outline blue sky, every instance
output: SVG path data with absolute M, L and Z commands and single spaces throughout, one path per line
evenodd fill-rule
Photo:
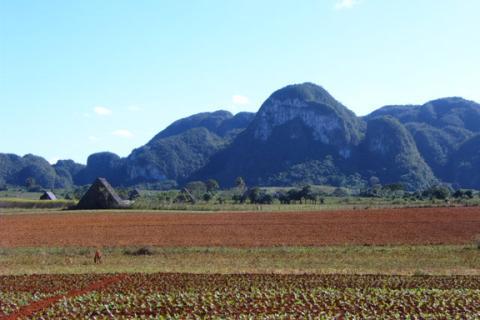
M 289 84 L 310 81 L 322 85 L 339 100 L 360 116 L 386 104 L 422 103 L 438 97 L 460 96 L 480 102 L 480 18 L 480 1 L 476 0 L 220 0 L 123 1 L 119 0 L 83 1 L 63 0 L 0 0 L 0 109 L 1 129 L 0 152 L 41 155 L 50 161 L 69 158 L 85 164 L 88 154 L 108 150 L 125 157 L 134 148 L 142 145 L 173 121 L 195 113 L 220 109 L 255 111 L 273 91 Z

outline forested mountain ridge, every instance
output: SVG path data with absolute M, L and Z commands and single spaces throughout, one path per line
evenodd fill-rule
M 198 114 L 176 121 L 152 138 L 147 144 L 136 149 L 125 159 L 107 151 L 94 154 L 88 158 L 86 167 L 64 159 L 51 167 L 43 158 L 30 155 L 22 157 L 9 154 L 0 154 L 0 183 L 23 185 L 31 177 L 43 188 L 57 188 L 88 184 L 99 175 L 105 177 L 114 185 L 132 185 L 173 180 L 181 184 L 191 180 L 217 179 L 223 186 L 232 186 L 236 177 L 241 176 L 251 185 L 324 184 L 359 187 L 367 185 L 372 177 L 379 179 L 381 184 L 401 183 L 411 190 L 425 188 L 433 184 L 448 183 L 455 187 L 480 188 L 480 104 L 458 97 L 433 100 L 423 105 L 397 106 L 383 107 L 364 117 L 359 117 L 334 98 L 323 88 L 312 83 L 304 83 L 285 87 L 273 93 L 262 105 L 257 113 L 239 113 L 235 115 L 223 110 Z
M 459 178 L 460 176 L 469 177 L 474 180 L 480 177 L 477 172 L 480 167 L 473 165 L 470 160 L 474 161 L 473 155 L 475 142 L 480 132 L 480 104 L 458 97 L 451 97 L 430 101 L 423 105 L 397 106 L 387 106 L 379 109 L 364 118 L 371 119 L 381 116 L 389 115 L 399 120 L 411 133 L 421 155 L 440 180 L 451 182 L 460 186 L 469 187 L 475 186 L 479 188 L 480 184 L 471 183 Z

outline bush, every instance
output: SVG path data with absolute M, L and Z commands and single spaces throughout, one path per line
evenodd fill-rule
M 217 192 L 220 188 L 219 184 L 216 180 L 212 179 L 210 179 L 205 182 L 205 183 L 208 192 L 213 193 Z
M 86 186 L 79 187 L 75 189 L 74 188 L 73 194 L 73 198 L 78 199 L 78 200 L 82 198 L 88 190 L 90 186 L 88 185 L 84 185 Z
M 263 204 L 272 204 L 274 199 L 272 195 L 264 193 L 262 193 L 258 201 L 258 203 Z
M 472 199 L 474 196 L 473 191 L 471 190 L 467 190 L 457 189 L 452 195 L 454 198 L 459 199 L 464 198 L 468 199 Z
M 203 195 L 203 199 L 206 203 L 207 202 L 211 201 L 213 197 L 211 193 L 208 192 Z
M 207 187 L 205 183 L 201 181 L 194 181 L 187 183 L 188 184 L 184 187 L 196 198 L 199 199 L 207 192 Z
M 341 188 L 337 188 L 333 191 L 332 196 L 337 197 L 347 197 L 349 195 L 347 191 Z
M 126 255 L 139 256 L 149 256 L 154 254 L 153 249 L 149 247 L 142 247 L 135 250 L 130 250 L 128 249 L 124 251 L 125 256 Z
M 439 186 L 433 186 L 428 189 L 423 191 L 422 196 L 426 198 L 436 199 L 443 200 L 447 199 L 450 195 L 450 189 L 445 186 L 437 185 Z
M 181 192 L 182 193 L 179 193 L 176 197 L 174 201 L 176 203 L 186 203 L 191 201 L 191 199 L 189 199 L 185 193 Z

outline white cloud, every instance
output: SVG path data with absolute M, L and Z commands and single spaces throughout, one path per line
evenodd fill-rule
M 98 138 L 95 136 L 92 135 L 88 137 L 88 140 L 92 142 L 98 141 Z
M 240 95 L 233 95 L 232 98 L 233 105 L 234 104 L 238 106 L 244 106 L 249 104 L 249 102 L 250 102 L 248 97 Z
M 334 7 L 336 9 L 334 10 L 339 10 L 350 9 L 360 3 L 360 0 L 337 0 Z
M 134 136 L 133 133 L 128 130 L 124 129 L 119 129 L 112 132 L 112 135 L 123 138 L 132 138 Z
M 105 107 L 101 106 L 96 106 L 98 107 L 94 107 L 93 112 L 94 110 L 95 114 L 102 116 L 108 116 L 112 114 L 112 110 L 109 109 Z

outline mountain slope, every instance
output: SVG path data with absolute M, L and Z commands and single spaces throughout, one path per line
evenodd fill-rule
M 43 158 L 30 154 L 21 157 L 11 154 L 0 154 L 0 177 L 8 184 L 24 186 L 28 178 L 33 178 L 38 185 L 45 188 L 53 188 L 55 185 L 56 177 L 56 173 L 53 167 Z
M 191 129 L 198 128 L 204 128 L 213 133 L 221 137 L 225 137 L 233 131 L 240 129 L 241 130 L 245 129 L 254 117 L 254 113 L 243 112 L 239 113 L 234 116 L 228 111 L 221 110 L 213 112 L 208 112 L 196 114 L 191 116 L 174 122 L 154 137 L 151 141 L 156 141 L 165 138 L 181 134 Z
M 367 120 L 387 115 L 396 118 L 405 125 L 412 135 L 416 143 L 418 149 L 421 155 L 432 169 L 436 176 L 445 181 L 451 181 L 453 178 L 448 166 L 451 158 L 460 145 L 476 134 L 480 132 L 480 105 L 475 102 L 456 97 L 433 100 L 423 105 L 397 106 L 387 106 L 373 112 L 365 118 Z
M 69 160 L 60 161 L 51 167 L 44 158 L 28 155 L 21 157 L 10 154 L 0 154 L 0 183 L 24 185 L 27 178 L 33 178 L 44 188 L 67 188 L 71 186 L 88 184 L 99 176 L 105 177 L 114 185 L 131 185 L 172 180 L 182 183 L 193 180 L 216 178 L 224 187 L 233 185 L 236 177 L 241 176 L 251 185 L 267 185 L 324 184 L 361 187 L 366 185 L 372 176 L 378 177 L 382 184 L 401 182 L 410 190 L 422 189 L 441 181 L 460 187 L 480 188 L 480 154 L 480 104 L 460 98 L 446 98 L 431 101 L 423 105 L 401 106 L 386 106 L 361 119 L 336 100 L 323 88 L 309 82 L 287 86 L 273 93 L 262 105 L 258 113 L 239 113 L 235 115 L 223 110 L 198 114 L 176 121 L 155 136 L 145 145 L 134 150 L 126 159 L 109 152 L 101 152 L 89 156 L 86 167 Z
M 403 124 L 415 122 L 427 124 L 435 128 L 458 127 L 474 132 L 480 132 L 480 105 L 475 102 L 458 97 L 452 97 L 450 98 L 444 98 L 431 101 L 423 105 L 391 106 L 385 106 L 373 112 L 369 115 L 365 117 L 367 120 L 376 117 L 389 115 L 397 119 Z
M 166 180 L 173 180 L 182 181 L 188 178 L 193 172 L 206 165 L 212 155 L 222 149 L 253 120 L 253 114 L 244 112 L 233 115 L 229 112 L 221 110 L 215 112 L 198 114 L 176 121 L 158 134 L 145 145 L 132 151 L 128 157 L 122 159 L 113 153 L 101 153 L 90 156 L 87 162 L 87 166 L 79 173 L 75 175 L 75 183 L 80 184 L 89 183 L 99 176 L 106 177 L 112 185 L 128 185 Z
M 480 189 L 480 134 L 475 136 L 463 143 L 453 156 L 450 165 L 450 171 L 453 182 L 458 186 L 464 188 L 469 188 Z
M 53 167 L 55 171 L 57 176 L 55 184 L 55 188 L 67 188 L 71 187 L 75 184 L 75 180 L 78 179 L 77 177 L 82 171 L 85 167 L 84 165 L 76 163 L 72 160 L 59 160 Z
M 126 172 L 128 183 L 148 182 L 152 182 L 169 179 L 176 180 L 181 180 L 185 179 L 193 172 L 207 163 L 210 157 L 225 146 L 226 141 L 203 127 L 198 128 L 193 128 L 179 134 L 153 140 L 146 145 L 138 149 L 134 150 L 126 160 Z
M 412 190 L 424 189 L 435 182 L 435 178 L 431 170 L 421 156 L 411 135 L 405 127 L 399 121 L 389 115 L 370 119 L 367 124 L 367 132 L 366 137 L 359 149 L 357 162 L 362 169 L 364 176 L 377 176 L 382 184 L 387 184 L 400 182 L 405 185 L 407 189 Z
M 333 158 L 337 166 L 347 169 L 343 164 L 349 159 L 353 149 L 359 144 L 364 135 L 365 123 L 332 97 L 327 91 L 320 87 L 310 83 L 288 86 L 275 92 L 265 101 L 249 127 L 233 141 L 231 145 L 223 151 L 213 157 L 211 162 L 197 173 L 194 177 L 200 178 L 213 177 L 219 180 L 225 185 L 232 185 L 236 176 L 243 176 L 250 184 L 282 184 L 282 179 L 274 179 L 280 174 L 291 169 L 295 166 L 311 160 L 321 160 L 328 156 Z
M 124 183 L 125 179 L 125 160 L 113 153 L 109 152 L 99 152 L 89 156 L 87 160 L 87 165 L 80 171 L 74 175 L 75 184 L 80 185 L 86 185 L 91 183 L 98 177 L 102 177 L 106 178 L 114 185 L 120 185 Z

